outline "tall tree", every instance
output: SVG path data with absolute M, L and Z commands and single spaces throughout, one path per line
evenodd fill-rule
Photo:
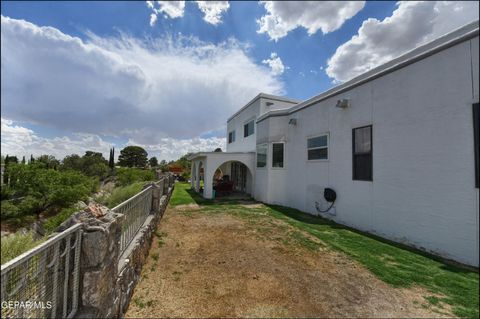
M 25 156 L 23 156 L 22 161 L 21 163 L 24 164 L 26 164 L 26 161 Z
M 126 167 L 140 167 L 142 168 L 146 166 L 148 159 L 148 154 L 144 148 L 137 146 L 128 146 L 121 150 L 118 160 L 118 165 Z
M 152 167 L 157 167 L 158 165 L 158 161 L 156 157 L 152 157 L 151 159 L 150 157 L 149 164 Z
M 33 154 L 31 154 L 30 160 L 30 164 L 31 164 L 35 162 L 35 160 L 33 156 Z
M 110 149 L 109 165 L 110 168 L 113 169 L 115 165 L 114 158 L 114 148 Z

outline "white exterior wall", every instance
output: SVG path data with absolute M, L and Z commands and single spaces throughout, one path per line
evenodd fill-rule
M 254 101 L 254 102 L 231 119 L 227 124 L 227 152 L 251 152 L 256 150 L 256 141 L 257 127 L 255 123 L 254 134 L 244 138 L 244 125 L 253 119 L 256 120 L 261 115 L 269 111 L 287 109 L 297 104 L 296 103 L 260 97 Z M 236 135 L 235 143 L 228 143 L 228 134 L 235 129 Z M 271 105 L 267 105 L 267 103 L 274 103 Z
M 413 245 L 468 264 L 478 266 L 479 192 L 474 183 L 474 153 L 472 103 L 478 101 L 478 37 L 461 43 L 381 77 L 291 114 L 279 117 L 269 117 L 256 124 L 257 144 L 268 143 L 267 168 L 255 170 L 255 198 L 265 202 L 285 205 L 316 214 L 315 201 L 323 201 L 323 188 L 331 187 L 338 193 L 333 215 L 324 215 L 341 223 L 388 238 Z M 373 182 L 352 180 L 352 128 L 373 124 Z M 325 161 L 307 161 L 307 137 L 329 132 L 329 159 Z M 271 169 L 271 142 L 285 141 L 285 169 Z M 346 109 L 335 108 L 336 100 L 349 97 L 352 105 Z M 297 118 L 297 126 L 288 125 L 289 118 Z

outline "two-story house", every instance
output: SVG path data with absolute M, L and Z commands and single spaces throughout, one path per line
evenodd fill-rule
M 478 266 L 479 258 L 479 154 L 479 26 L 477 21 L 411 51 L 389 62 L 303 102 L 260 93 L 227 121 L 227 153 L 202 152 L 192 155 L 192 188 L 200 192 L 200 178 L 204 180 L 203 193 L 204 198 L 213 198 L 214 176 L 228 176 L 236 191 L 248 193 L 255 199 L 266 203 L 283 205 L 332 219 L 337 222 L 420 248 L 468 264 Z M 324 194 L 326 187 L 336 192 L 336 201 L 326 201 Z

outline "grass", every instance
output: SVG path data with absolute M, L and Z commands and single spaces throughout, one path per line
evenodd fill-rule
M 44 239 L 35 240 L 31 232 L 24 234 L 18 232 L 8 236 L 2 237 L 1 242 L 1 263 L 2 265 L 10 260 L 31 249 L 40 244 Z
M 126 186 L 120 187 L 115 188 L 110 195 L 106 197 L 99 200 L 101 203 L 110 208 L 114 207 L 133 196 L 141 191 L 146 182 L 140 181 L 142 182 L 136 182 L 132 184 Z
M 44 226 L 46 233 L 49 234 L 53 232 L 57 227 L 71 216 L 71 215 L 80 210 L 76 207 L 71 207 L 67 208 L 61 209 L 59 213 L 51 217 L 50 217 L 45 221 Z
M 446 263 L 439 258 L 406 246 L 386 240 L 382 238 L 346 227 L 322 218 L 307 214 L 292 208 L 272 205 L 266 205 L 260 208 L 244 208 L 234 201 L 222 200 L 207 200 L 190 190 L 190 185 L 185 183 L 177 183 L 169 205 L 175 206 L 197 203 L 201 208 L 201 212 L 210 214 L 221 213 L 228 213 L 252 221 L 258 218 L 272 218 L 283 221 L 297 229 L 318 238 L 330 248 L 344 253 L 360 263 L 385 282 L 395 287 L 406 287 L 421 286 L 436 296 L 426 296 L 426 300 L 432 305 L 440 305 L 444 303 L 451 305 L 453 313 L 460 317 L 479 318 L 479 272 Z M 299 232 L 293 232 L 292 238 L 297 240 L 309 249 L 315 248 L 315 244 Z

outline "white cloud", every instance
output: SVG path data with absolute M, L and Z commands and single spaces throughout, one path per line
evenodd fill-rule
M 357 14 L 364 6 L 365 1 L 261 1 L 268 13 L 257 20 L 259 27 L 258 33 L 267 33 L 270 38 L 276 41 L 281 38 L 287 35 L 288 32 L 300 27 L 307 29 L 309 36 L 320 30 L 325 34 L 339 29 L 345 21 Z
M 270 56 L 270 59 L 263 60 L 262 63 L 267 64 L 271 69 L 272 74 L 276 76 L 283 74 L 286 68 L 283 64 L 282 61 L 274 51 Z
M 469 22 L 479 19 L 479 2 L 448 2 L 444 1 L 434 2 L 397 2 L 398 7 L 391 16 L 381 21 L 374 18 L 370 18 L 364 21 L 357 34 L 353 36 L 350 40 L 338 47 L 336 51 L 327 63 L 326 73 L 337 82 L 346 81 L 394 58 L 422 44 L 432 40 Z
M 88 150 L 103 153 L 104 156 L 108 156 L 109 149 L 113 146 L 96 135 L 88 134 L 74 134 L 74 138 L 64 137 L 45 138 L 38 136 L 34 131 L 16 124 L 12 121 L 1 117 L 1 144 L 2 154 L 7 154 L 21 156 L 29 158 L 30 154 L 37 156 L 44 154 L 54 155 L 56 158 L 61 159 L 67 155 L 74 154 L 83 155 Z
M 255 64 L 248 54 L 248 48 L 234 40 L 216 45 L 199 41 L 195 38 L 171 37 L 146 41 L 122 35 L 114 38 L 101 38 L 91 34 L 88 41 L 69 36 L 52 27 L 39 27 L 31 23 L 2 16 L 1 21 L 1 92 L 2 116 L 14 120 L 75 132 L 132 139 L 139 143 L 152 145 L 168 137 L 179 140 L 193 138 L 207 132 L 224 127 L 226 119 L 259 92 L 283 94 L 283 84 L 263 66 Z
M 146 1 L 147 6 L 153 11 L 150 17 L 150 25 L 153 26 L 157 20 L 157 15 L 163 13 L 165 18 L 178 18 L 183 17 L 184 13 L 185 5 L 185 1 Z M 155 6 L 155 3 L 158 4 L 158 7 Z
M 188 139 L 160 138 L 156 144 L 143 144 L 131 139 L 127 143 L 120 145 L 114 145 L 106 141 L 99 136 L 94 134 L 74 134 L 72 138 L 66 136 L 60 137 L 48 138 L 42 137 L 31 129 L 21 126 L 11 120 L 1 118 L 1 144 L 2 154 L 16 155 L 21 159 L 22 155 L 28 159 L 31 153 L 36 157 L 45 154 L 53 155 L 58 159 L 63 159 L 65 156 L 73 154 L 83 155 L 87 151 L 93 151 L 102 153 L 108 159 L 110 147 L 116 146 L 116 156 L 118 157 L 120 150 L 127 145 L 137 145 L 143 147 L 147 150 L 149 157 L 155 156 L 160 160 L 164 159 L 168 161 L 177 159 L 190 152 L 212 151 L 219 147 L 225 151 L 226 143 L 225 138 L 214 137 L 206 138 L 197 137 Z
M 178 18 L 183 17 L 185 9 L 185 1 L 146 1 L 147 6 L 153 11 L 150 17 L 150 25 L 152 26 L 156 23 L 158 14 L 163 13 L 165 18 Z M 198 7 L 204 15 L 204 20 L 208 23 L 214 25 L 218 25 L 221 21 L 222 14 L 229 9 L 229 1 L 195 1 Z
M 221 23 L 221 19 L 222 13 L 229 9 L 229 1 L 196 1 L 199 8 L 204 14 L 204 20 L 208 23 L 213 25 L 217 25 Z

